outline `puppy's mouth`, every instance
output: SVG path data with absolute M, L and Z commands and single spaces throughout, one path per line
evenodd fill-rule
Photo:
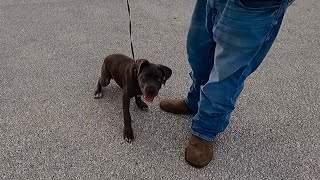
M 158 95 L 158 91 L 156 87 L 148 86 L 147 86 L 143 88 L 142 93 L 145 101 L 149 103 L 152 103 L 153 102 L 155 97 Z
M 152 95 L 144 95 L 144 98 L 146 102 L 151 103 L 154 101 L 154 96 Z

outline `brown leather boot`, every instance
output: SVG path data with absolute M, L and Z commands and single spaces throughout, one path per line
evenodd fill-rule
M 213 157 L 213 142 L 209 142 L 202 139 L 194 135 L 193 134 L 189 140 L 189 143 L 185 151 L 185 158 L 188 163 L 192 166 L 197 168 L 201 168 L 209 164 Z
M 176 114 L 195 114 L 197 113 L 193 111 L 188 107 L 183 99 L 165 99 L 160 102 L 160 108 L 165 111 L 168 112 Z

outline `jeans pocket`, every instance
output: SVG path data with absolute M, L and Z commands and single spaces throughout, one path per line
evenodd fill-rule
M 213 36 L 215 41 L 219 43 L 225 48 L 225 46 L 230 47 L 249 48 L 253 48 L 262 45 L 267 38 L 269 33 L 276 21 L 277 14 L 282 4 L 278 5 L 267 6 L 271 9 L 263 9 L 267 7 L 260 8 L 256 8 L 252 5 L 249 10 L 247 6 L 244 8 L 238 4 L 242 0 L 230 0 L 227 4 L 219 18 L 217 23 L 213 29 Z
M 267 10 L 276 9 L 280 7 L 283 0 L 235 0 L 236 4 L 240 7 L 247 10 L 254 11 L 265 11 Z

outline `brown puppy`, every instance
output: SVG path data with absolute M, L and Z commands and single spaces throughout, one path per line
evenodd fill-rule
M 146 103 L 141 100 L 142 94 L 147 102 L 152 102 L 154 98 L 158 95 L 158 92 L 163 84 L 169 79 L 172 74 L 172 70 L 164 65 L 160 65 L 154 64 L 144 59 L 139 59 L 136 61 L 124 55 L 120 54 L 113 54 L 106 57 L 102 66 L 101 71 L 101 76 L 97 84 L 97 89 L 96 89 L 94 98 L 100 98 L 103 96 L 102 92 L 102 88 L 109 84 L 111 79 L 114 79 L 115 81 L 123 90 L 122 100 L 123 104 L 124 128 L 123 134 L 124 138 L 127 142 L 131 142 L 134 138 L 131 122 L 131 118 L 129 110 L 130 100 L 133 97 L 135 97 L 135 101 L 138 107 L 142 109 L 147 109 L 148 107 Z

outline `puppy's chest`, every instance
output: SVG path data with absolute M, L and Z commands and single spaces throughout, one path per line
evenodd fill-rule
M 122 76 L 117 76 L 113 77 L 113 78 L 118 85 L 123 89 L 133 96 L 138 95 L 142 95 L 142 93 L 138 83 L 137 79 L 133 78 L 128 78 L 128 77 L 126 78 Z
M 142 95 L 142 93 L 137 80 L 135 79 L 131 79 L 133 80 L 129 80 L 132 82 L 129 82 L 128 91 L 129 91 L 133 94 L 131 95 Z

